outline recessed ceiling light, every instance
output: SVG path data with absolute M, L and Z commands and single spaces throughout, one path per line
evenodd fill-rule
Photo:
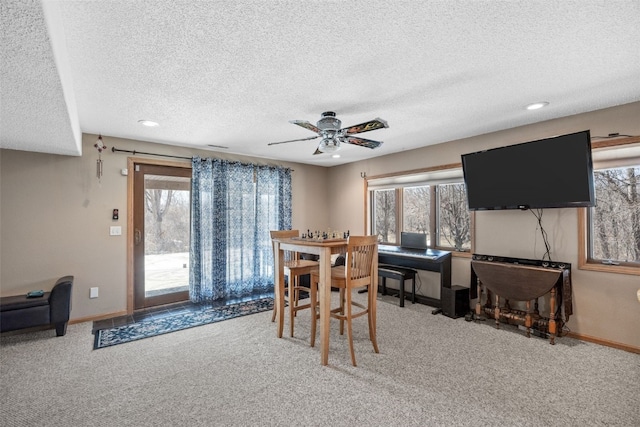
M 148 127 L 155 127 L 160 125 L 157 122 L 149 120 L 139 120 L 138 123 Z
M 339 154 L 334 154 L 330 157 L 335 158 L 339 158 L 342 156 Z
M 527 105 L 526 108 L 528 110 L 534 110 L 542 108 L 550 104 L 548 103 L 550 102 L 538 102 Z

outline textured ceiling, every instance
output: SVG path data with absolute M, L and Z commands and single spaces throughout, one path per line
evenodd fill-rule
M 525 1 L 271 1 L 261 0 L 227 1 L 162 0 L 134 1 L 6 0 L 2 2 L 2 98 L 0 148 L 80 155 L 80 132 L 207 149 L 209 144 L 229 147 L 218 151 L 326 166 L 330 166 L 640 100 L 640 2 L 632 0 Z M 323 111 L 335 111 L 345 127 L 379 117 L 389 122 L 389 128 L 368 132 L 363 137 L 385 142 L 380 149 L 344 145 L 339 160 L 325 154 L 313 155 L 319 139 L 271 146 L 266 143 L 314 136 L 310 131 L 288 122 L 294 119 L 316 122 Z M 527 112 L 523 106 L 536 101 L 549 101 L 549 107 Z M 142 119 L 157 121 L 161 126 L 148 129 L 137 122 Z

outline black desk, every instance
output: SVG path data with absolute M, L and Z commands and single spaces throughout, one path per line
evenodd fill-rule
M 436 272 L 440 272 L 441 296 L 442 294 L 442 288 L 451 288 L 451 261 L 452 257 L 451 252 L 429 249 L 424 250 L 404 248 L 399 246 L 382 245 L 378 245 L 378 256 L 379 264 L 385 264 Z M 442 305 L 441 300 L 428 297 L 419 297 L 430 305 L 440 308 Z

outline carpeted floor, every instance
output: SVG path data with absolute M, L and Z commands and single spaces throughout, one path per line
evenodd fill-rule
M 295 337 L 278 339 L 268 311 L 94 351 L 90 323 L 70 325 L 66 337 L 55 337 L 53 330 L 2 337 L 0 348 L 0 420 L 4 426 L 178 426 L 287 426 L 292 425 L 335 426 L 543 426 L 640 426 L 640 355 L 563 337 L 553 347 L 544 338 L 527 338 L 516 328 L 495 329 L 491 322 L 474 323 L 431 314 L 432 307 L 417 304 L 399 308 L 394 297 L 389 302 L 379 302 L 378 331 L 379 354 L 375 354 L 368 339 L 365 318 L 356 319 L 354 331 L 358 367 L 351 367 L 347 339 L 337 333 L 337 323 L 332 323 L 329 366 L 321 367 L 319 349 L 309 347 L 309 312 L 298 313 Z

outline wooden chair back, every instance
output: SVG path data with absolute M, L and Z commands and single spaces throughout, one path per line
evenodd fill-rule
M 350 236 L 348 239 L 348 245 L 345 266 L 346 270 L 345 275 L 347 282 L 347 287 L 356 287 L 370 284 L 374 273 L 373 268 L 374 259 L 377 259 L 378 253 L 378 247 L 377 236 L 372 236 Z
M 271 239 L 278 238 L 286 238 L 299 237 L 299 230 L 271 230 L 270 235 Z M 292 261 L 296 261 L 298 258 L 298 253 L 290 251 L 284 251 L 285 262 Z

